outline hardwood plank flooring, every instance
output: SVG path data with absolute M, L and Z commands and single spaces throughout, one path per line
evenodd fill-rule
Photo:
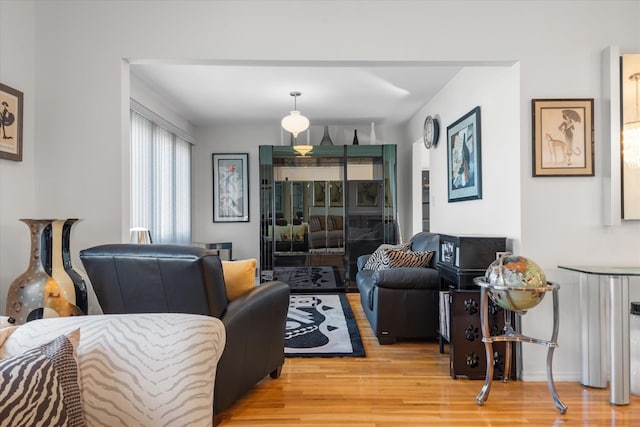
M 292 426 L 315 427 L 338 426 L 369 427 L 471 426 L 515 426 L 519 425 L 542 426 L 640 426 L 640 396 L 632 396 L 630 405 L 614 406 L 609 404 L 609 390 L 587 388 L 576 382 L 556 382 L 557 393 L 569 408 L 564 416 L 555 409 L 546 382 L 493 382 L 491 393 L 484 406 L 477 406 L 475 399 L 484 381 L 449 378 L 449 354 L 440 354 L 436 342 L 399 342 L 392 345 L 380 346 L 374 336 L 359 303 L 359 293 L 349 293 L 348 298 L 355 314 L 367 356 L 363 358 L 287 358 L 280 379 L 266 378 L 241 400 L 222 414 L 219 426 Z

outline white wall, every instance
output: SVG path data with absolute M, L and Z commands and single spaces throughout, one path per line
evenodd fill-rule
M 2 43 L 0 50 L 0 82 L 24 93 L 23 128 L 23 150 L 22 163 L 0 159 L 0 314 L 5 312 L 7 291 L 12 281 L 27 268 L 29 259 L 30 235 L 26 225 L 18 221 L 19 218 L 33 218 L 48 214 L 45 210 L 37 210 L 36 197 L 38 182 L 36 162 L 37 146 L 43 140 L 36 138 L 35 119 L 36 98 L 35 63 L 35 30 L 34 5 L 33 1 L 15 2 L 4 2 L 0 3 L 0 39 Z M 8 42 L 10 40 L 21 42 Z
M 469 61 L 519 63 L 519 103 L 509 115 L 508 133 L 519 130 L 506 147 L 502 118 L 489 114 L 483 122 L 483 142 L 505 148 L 501 166 L 521 165 L 513 180 L 519 182 L 516 220 L 485 203 L 499 200 L 503 177 L 487 177 L 498 160 L 484 158 L 483 200 L 447 205 L 446 187 L 436 183 L 433 193 L 433 229 L 448 232 L 476 232 L 470 225 L 481 223 L 487 233 L 505 232 L 499 222 L 507 220 L 509 235 L 519 222 L 520 252 L 539 262 L 551 279 L 563 283 L 563 313 L 555 370 L 557 378 L 576 380 L 579 363 L 575 342 L 579 329 L 571 301 L 579 278 L 554 268 L 559 263 L 640 264 L 638 245 L 640 222 L 625 223 L 617 227 L 601 227 L 601 160 L 596 159 L 596 177 L 579 178 L 531 178 L 531 98 L 595 97 L 599 118 L 600 52 L 608 45 L 619 45 L 621 52 L 640 52 L 639 1 L 382 1 L 371 2 L 331 0 L 320 2 L 263 1 L 232 1 L 198 2 L 94 1 L 0 2 L 3 47 L 0 51 L 2 81 L 32 94 L 25 122 L 25 143 L 37 152 L 27 153 L 26 161 L 17 166 L 1 160 L 0 253 L 2 260 L 0 292 L 3 299 L 10 281 L 26 268 L 27 230 L 16 221 L 19 216 L 56 216 L 85 218 L 76 229 L 72 250 L 122 239 L 128 229 L 126 119 L 128 74 L 122 58 L 323 61 L 429 61 L 447 63 Z M 417 139 L 422 127 L 421 120 L 414 131 L 410 128 L 399 143 L 401 182 L 409 187 L 411 143 Z M 476 105 L 466 96 L 451 100 L 443 122 L 450 122 Z M 534 349 L 525 359 L 525 373 L 534 378 L 543 370 L 544 360 Z M 532 312 L 527 328 L 546 333 L 551 329 L 544 307 L 539 314 Z M 481 88 L 469 88 L 473 97 L 486 100 Z M 510 94 L 494 93 L 496 100 L 486 99 L 487 106 Z M 443 164 L 436 149 L 430 165 Z M 208 168 L 210 152 L 197 160 Z M 603 134 L 596 119 L 596 145 Z M 400 195 L 402 210 L 412 197 Z M 424 16 L 440 17 L 425 26 Z M 225 145 L 215 151 L 237 151 Z M 7 194 L 8 180 L 15 187 Z M 199 223 L 198 233 L 209 227 Z
M 426 114 L 437 115 L 440 121 L 441 133 L 438 145 L 430 150 L 430 187 L 431 231 L 446 234 L 495 235 L 508 237 L 512 242 L 520 239 L 520 163 L 509 159 L 520 159 L 520 145 L 512 143 L 519 138 L 520 118 L 518 109 L 519 101 L 519 65 L 507 67 L 468 67 L 460 72 L 409 121 L 409 128 L 421 131 Z M 482 187 L 482 199 L 448 203 L 447 172 L 447 127 L 477 106 L 480 106 L 480 140 Z
M 193 150 L 192 160 L 193 174 L 193 230 L 192 239 L 196 242 L 233 242 L 233 257 L 238 259 L 251 258 L 260 259 L 259 220 L 260 215 L 259 208 L 260 187 L 259 182 L 259 145 L 280 145 L 280 130 L 278 124 L 246 125 L 233 124 L 235 125 L 218 125 L 198 130 L 198 144 Z M 249 214 L 250 222 L 226 223 L 213 223 L 213 192 L 212 153 L 249 153 Z

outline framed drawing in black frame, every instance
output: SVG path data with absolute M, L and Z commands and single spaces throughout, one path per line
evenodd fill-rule
M 17 161 L 22 161 L 23 131 L 23 94 L 22 92 L 0 83 L 0 158 Z
M 249 215 L 248 164 L 248 153 L 242 153 L 240 154 L 213 154 L 213 200 L 214 222 L 249 222 Z
M 532 176 L 594 176 L 593 99 L 532 99 L 532 117 L 533 155 Z
M 462 201 L 482 198 L 481 153 L 481 124 L 480 107 L 478 106 L 447 127 L 447 144 L 448 202 Z

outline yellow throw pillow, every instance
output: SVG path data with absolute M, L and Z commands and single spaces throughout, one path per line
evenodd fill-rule
M 247 260 L 230 261 L 222 260 L 223 273 L 226 287 L 227 296 L 230 302 L 255 287 L 255 281 L 256 259 L 245 259 Z

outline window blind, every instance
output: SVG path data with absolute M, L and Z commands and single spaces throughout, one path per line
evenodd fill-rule
M 190 200 L 191 152 L 191 144 L 163 127 L 149 120 L 135 111 L 131 110 L 131 226 L 149 228 L 154 243 L 164 243 L 187 244 L 191 243 L 191 204 Z

